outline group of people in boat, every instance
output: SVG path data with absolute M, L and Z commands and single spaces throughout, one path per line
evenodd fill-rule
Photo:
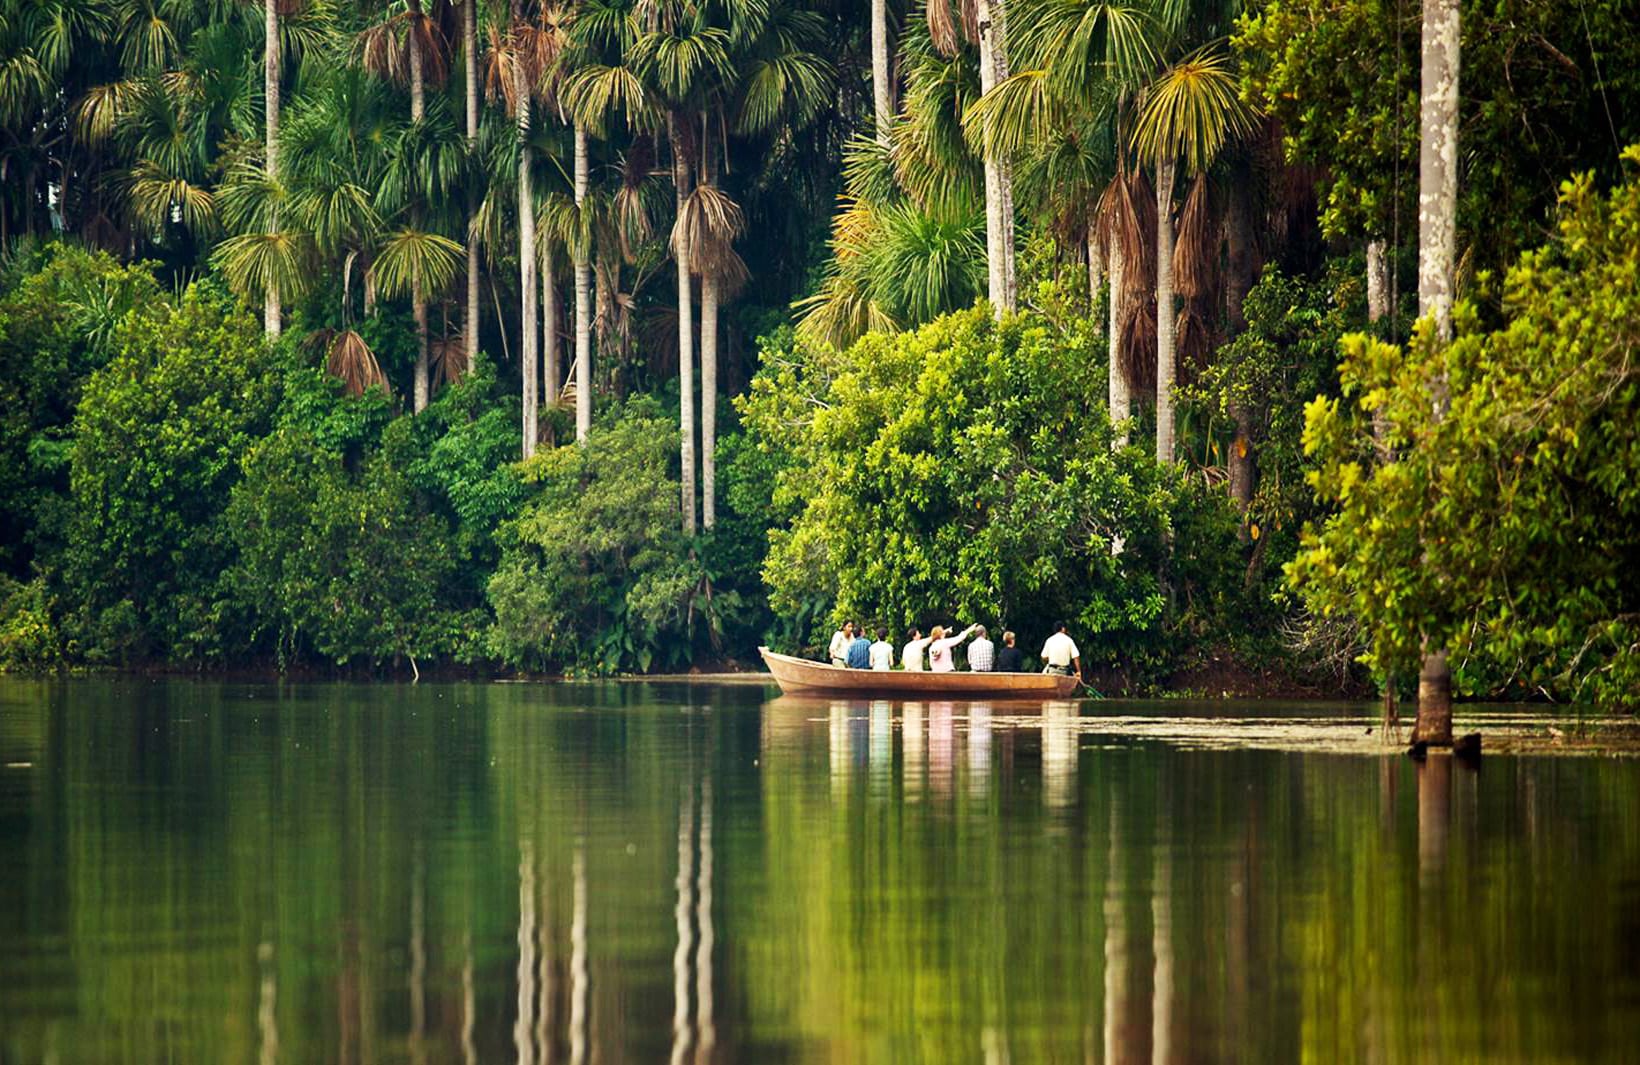
M 972 637 L 965 654 L 970 672 L 1026 672 L 1022 652 L 1016 645 L 1016 633 L 1004 631 L 1000 649 L 989 639 L 986 626 L 976 623 L 957 633 L 937 625 L 925 636 L 917 626 L 911 629 L 900 653 L 901 668 L 907 671 L 923 671 L 926 651 L 928 671 L 947 672 L 955 670 L 954 650 Z M 844 668 L 885 671 L 893 669 L 894 646 L 887 641 L 887 628 L 877 627 L 875 643 L 868 639 L 865 627 L 855 622 L 847 622 L 832 635 L 828 651 L 831 665 Z M 1042 672 L 1080 676 L 1080 652 L 1060 621 L 1041 649 Z

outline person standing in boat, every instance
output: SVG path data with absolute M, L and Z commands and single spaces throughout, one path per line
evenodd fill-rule
M 1072 639 L 1068 636 L 1066 623 L 1061 621 L 1056 624 L 1054 633 L 1046 641 L 1041 652 L 1041 657 L 1046 664 L 1042 672 L 1080 676 L 1080 663 L 1079 650 Z
M 852 641 L 853 633 L 853 623 L 845 622 L 843 626 L 833 634 L 829 646 L 829 657 L 831 665 L 839 667 L 845 666 L 848 647 Z
M 979 627 L 976 622 L 955 636 L 945 636 L 946 630 L 938 625 L 932 630 L 929 651 L 930 668 L 934 672 L 951 672 L 954 668 L 952 649 L 959 645 L 971 635 Z
M 857 624 L 853 626 L 854 636 L 848 647 L 846 655 L 846 664 L 848 668 L 863 670 L 870 668 L 869 648 L 870 644 L 865 634 L 865 629 L 863 625 Z
M 1016 645 L 1016 633 L 1006 630 L 1003 634 L 1003 646 L 997 653 L 994 667 L 996 672 L 1023 672 L 1023 667 L 1022 653 Z
M 924 671 L 923 656 L 924 649 L 930 642 L 932 637 L 923 637 L 919 628 L 913 627 L 908 634 L 909 638 L 902 651 L 902 668 L 907 671 Z
M 894 647 L 886 641 L 887 629 L 883 627 L 879 627 L 876 634 L 878 639 L 870 645 L 869 652 L 870 668 L 875 671 L 888 671 L 892 669 Z
M 978 624 L 975 628 L 975 637 L 968 647 L 967 656 L 970 671 L 979 672 L 989 672 L 993 670 L 995 646 L 989 639 L 986 627 Z

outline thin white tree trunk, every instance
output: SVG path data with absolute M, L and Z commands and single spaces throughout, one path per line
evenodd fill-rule
M 696 475 L 694 371 L 692 290 L 690 272 L 690 250 L 685 241 L 679 240 L 673 251 L 677 266 L 677 285 L 680 398 L 682 527 L 687 536 L 696 533 Z M 689 168 L 674 119 L 669 119 L 673 159 L 673 171 L 677 216 L 682 217 L 688 192 Z
M 717 278 L 707 273 L 701 279 L 701 353 L 701 428 L 702 524 L 707 530 L 715 526 L 715 422 L 717 395 L 719 296 Z
M 472 185 L 468 191 L 467 276 L 464 324 L 465 369 L 470 370 L 479 347 L 480 309 L 478 240 L 474 231 L 479 199 L 477 185 Z M 476 149 L 479 125 L 478 61 L 476 0 L 467 0 L 463 7 L 463 38 L 465 69 L 466 139 L 469 154 Z
M 1118 351 L 1120 336 L 1120 317 L 1122 313 L 1125 266 L 1120 243 L 1114 239 L 1109 242 L 1109 292 L 1108 337 L 1109 349 L 1108 388 L 1109 417 L 1114 424 L 1125 423 L 1131 416 L 1131 400 L 1127 381 L 1121 367 Z M 1126 429 L 1118 429 L 1112 446 L 1118 448 L 1127 446 L 1128 438 Z
M 1418 283 L 1420 317 L 1432 319 L 1441 343 L 1451 341 L 1455 275 L 1456 216 L 1461 20 L 1459 0 L 1424 0 L 1421 40 L 1422 53 L 1421 72 Z M 1445 649 L 1427 642 L 1419 683 L 1419 699 L 1414 739 L 1441 746 L 1452 744 L 1451 672 Z M 1436 418 L 1443 418 L 1449 403 L 1448 384 L 1443 378 L 1433 382 L 1431 400 Z
M 875 135 L 878 142 L 886 148 L 889 143 L 893 109 L 891 95 L 887 0 L 872 0 L 871 19 L 872 59 Z
M 550 237 L 541 244 L 541 310 L 543 322 L 543 403 L 551 407 L 557 400 L 562 379 L 560 344 L 558 326 L 560 315 L 555 273 L 555 246 Z
M 414 373 L 413 411 L 419 413 L 425 409 L 430 399 L 428 324 L 428 316 L 422 280 L 419 271 L 413 281 L 412 296 L 413 312 L 417 342 L 417 356 Z M 423 59 L 417 37 L 412 33 L 409 39 L 409 52 L 411 111 L 412 123 L 421 123 L 425 110 L 425 93 Z M 421 212 L 419 208 L 415 211 L 415 224 L 420 228 Z
M 277 181 L 279 175 L 278 158 L 278 134 L 280 118 L 281 90 L 280 86 L 281 50 L 276 0 L 264 0 L 265 45 L 264 68 L 265 107 L 266 113 L 265 138 L 266 171 L 270 179 Z M 280 298 L 276 282 L 270 278 L 264 293 L 264 329 L 267 336 L 277 338 L 282 330 Z M 277 228 L 276 214 L 271 223 Z
M 590 431 L 593 413 L 592 370 L 592 331 L 591 250 L 582 239 L 577 239 L 574 246 L 575 339 L 576 439 L 583 442 Z M 574 196 L 578 212 L 583 209 L 589 188 L 589 165 L 586 132 L 577 122 L 574 129 Z
M 1379 323 L 1388 314 L 1388 277 L 1386 247 L 1382 239 L 1368 241 L 1366 248 L 1366 284 L 1369 322 Z
M 1175 374 L 1175 318 L 1173 302 L 1173 189 L 1175 164 L 1170 158 L 1158 163 L 1158 179 L 1156 189 L 1157 220 L 1156 225 L 1157 370 L 1156 401 L 1156 460 L 1162 463 L 1174 462 L 1174 409 L 1172 391 Z
M 1086 249 L 1090 305 L 1090 316 L 1096 335 L 1103 331 L 1103 323 L 1098 317 L 1098 304 L 1104 284 L 1106 267 L 1104 249 L 1091 226 L 1086 239 Z
M 985 183 L 988 297 L 997 318 L 1013 309 L 1013 255 L 1011 195 L 1011 176 L 1007 162 L 986 150 L 983 161 Z M 1002 0 L 978 0 L 979 58 L 982 94 L 988 92 L 1007 75 L 1002 18 Z
M 520 364 L 522 411 L 522 455 L 526 459 L 534 455 L 538 438 L 538 368 L 539 318 L 537 272 L 537 244 L 529 140 L 531 128 L 531 101 L 526 75 L 520 69 L 516 75 L 518 133 L 520 138 L 518 183 L 519 251 L 521 310 L 521 337 Z

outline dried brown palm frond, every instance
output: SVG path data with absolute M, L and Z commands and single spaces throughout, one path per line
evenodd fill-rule
M 1212 322 L 1212 305 L 1209 301 L 1191 300 L 1186 302 L 1177 317 L 1175 328 L 1175 349 L 1176 379 L 1181 383 L 1190 384 L 1206 364 L 1215 340 L 1215 332 Z
M 976 41 L 978 34 L 978 17 L 976 0 L 927 0 L 926 15 L 929 30 L 934 46 L 940 53 L 948 56 L 956 53 L 962 43 Z
M 1204 172 L 1194 178 L 1179 220 L 1173 258 L 1174 293 L 1187 302 L 1210 300 L 1219 285 L 1219 226 L 1213 211 L 1207 176 Z
M 439 24 L 418 5 L 361 31 L 356 40 L 355 50 L 360 61 L 371 72 L 402 85 L 408 84 L 411 77 L 411 45 L 419 51 L 423 78 L 427 85 L 440 85 L 447 79 L 449 71 L 449 52 L 447 39 Z
M 1120 249 L 1123 261 L 1123 295 L 1129 306 L 1153 296 L 1155 264 L 1155 207 L 1150 185 L 1141 172 L 1126 173 L 1119 171 L 1101 195 L 1097 216 L 1099 230 L 1104 240 Z
M 688 250 L 691 272 L 697 275 L 725 276 L 733 271 L 733 264 L 739 260 L 733 249 L 733 242 L 744 230 L 744 216 L 738 204 L 718 187 L 710 184 L 699 184 L 689 193 L 674 225 L 671 239 L 674 251 Z
M 360 334 L 351 329 L 337 330 L 322 330 L 314 336 L 314 340 L 323 344 L 326 352 L 326 371 L 341 380 L 348 395 L 357 397 L 372 389 L 378 389 L 386 396 L 391 396 L 391 388 L 372 350 Z
M 433 377 L 435 386 L 450 385 L 459 382 L 465 373 L 467 366 L 464 338 L 457 333 L 443 336 L 432 340 L 429 345 L 429 351 L 433 364 Z
M 1153 292 L 1129 300 L 1124 307 L 1119 325 L 1119 340 L 1117 346 L 1118 367 L 1126 379 L 1132 396 L 1153 401 L 1156 384 L 1156 354 L 1157 350 L 1156 307 Z

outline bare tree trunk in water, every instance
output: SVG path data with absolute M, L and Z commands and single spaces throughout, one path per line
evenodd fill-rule
M 1451 340 L 1454 287 L 1460 57 L 1460 0 L 1423 0 L 1420 129 L 1419 234 L 1419 315 L 1433 320 L 1439 341 L 1445 343 Z M 1419 704 L 1413 739 L 1446 747 L 1452 743 L 1451 708 L 1451 673 L 1445 650 L 1426 641 L 1424 662 L 1419 679 Z M 1449 400 L 1446 381 L 1434 383 L 1431 400 L 1437 420 L 1444 417 Z
M 891 123 L 893 110 L 890 80 L 890 48 L 888 38 L 887 0 L 872 0 L 871 15 L 871 31 L 875 135 L 878 142 L 885 147 L 889 145 Z
M 1164 159 L 1157 166 L 1156 205 L 1157 211 L 1156 232 L 1157 361 L 1155 455 L 1159 463 L 1174 462 L 1174 403 L 1172 392 L 1175 374 L 1175 321 L 1172 268 L 1174 236 L 1173 217 L 1173 190 L 1175 166 L 1172 159 Z
M 468 222 L 466 303 L 464 322 L 464 370 L 470 371 L 479 347 L 480 308 L 478 243 L 473 228 L 479 205 L 477 184 L 468 188 L 467 217 Z M 465 70 L 465 99 L 466 143 L 469 154 L 476 151 L 479 123 L 478 65 L 476 0 L 468 0 L 463 6 L 463 39 Z
M 1014 310 L 1015 298 L 1012 197 L 1011 192 L 1011 168 L 1006 160 L 987 150 L 983 158 L 985 186 L 988 282 L 988 294 L 994 313 L 997 317 Z M 979 56 L 982 93 L 988 92 L 1007 75 L 1003 0 L 978 0 Z
M 1118 352 L 1120 337 L 1120 320 L 1124 309 L 1123 296 L 1125 265 L 1120 242 L 1113 238 L 1109 243 L 1109 323 L 1107 332 L 1109 349 L 1108 382 L 1109 417 L 1113 423 L 1123 423 L 1131 417 L 1131 399 L 1127 380 L 1122 370 Z M 1112 445 L 1118 449 L 1127 445 L 1128 437 L 1125 430 L 1118 430 Z
M 683 532 L 692 537 L 696 531 L 696 463 L 692 286 L 690 274 L 690 249 L 680 233 L 673 246 L 677 269 L 678 341 L 679 353 L 681 456 L 681 503 Z M 675 118 L 669 118 L 669 131 L 673 155 L 673 173 L 677 217 L 682 218 L 689 189 L 689 167 Z
M 575 335 L 576 440 L 585 441 L 590 431 L 593 409 L 592 380 L 592 325 L 590 249 L 578 235 L 574 250 Z M 578 214 L 584 207 L 589 188 L 589 166 L 586 133 L 584 128 L 577 122 L 574 128 L 574 196 Z
M 266 173 L 271 180 L 278 181 L 278 138 L 281 96 L 280 78 L 281 64 L 281 48 L 276 0 L 264 0 L 265 53 L 264 58 L 264 78 L 266 118 L 265 133 Z M 282 330 L 280 298 L 276 281 L 270 278 L 264 293 L 264 330 L 267 337 L 278 338 Z M 272 223 L 277 226 L 276 216 Z

